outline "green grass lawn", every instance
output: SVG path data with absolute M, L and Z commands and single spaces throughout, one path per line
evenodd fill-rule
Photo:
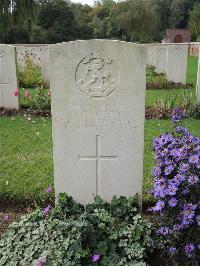
M 0 198 L 12 198 L 22 200 L 29 199 L 40 201 L 44 198 L 45 193 L 44 190 L 49 185 L 53 185 L 53 174 L 52 151 L 51 128 L 51 118 L 32 118 L 30 121 L 23 117 L 15 117 L 11 118 L 7 117 L 0 118 L 0 192 Z M 147 120 L 145 123 L 145 138 L 144 161 L 144 188 L 143 192 L 146 199 L 147 197 L 147 192 L 152 182 L 152 180 L 150 172 L 154 164 L 152 146 L 152 138 L 172 129 L 170 121 L 158 120 Z M 186 124 L 193 134 L 200 136 L 200 121 L 190 119 L 186 120 Z
M 189 56 L 188 58 L 187 73 L 187 83 L 191 83 L 194 84 L 194 88 L 192 91 L 188 90 L 181 89 L 167 90 L 147 90 L 146 93 L 146 106 L 153 106 L 159 98 L 160 99 L 165 100 L 167 96 L 171 95 L 172 97 L 173 98 L 176 94 L 177 96 L 177 100 L 176 102 L 178 106 L 182 100 L 183 96 L 183 94 L 187 94 L 192 96 L 191 97 L 192 102 L 195 102 L 196 98 L 195 91 L 196 82 L 197 78 L 198 60 L 198 58 Z

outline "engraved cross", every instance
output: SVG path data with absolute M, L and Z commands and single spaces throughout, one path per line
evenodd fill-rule
M 78 159 L 81 160 L 87 161 L 90 160 L 96 161 L 96 195 L 99 195 L 100 193 L 100 161 L 103 160 L 117 160 L 117 155 L 111 156 L 107 156 L 101 155 L 100 150 L 100 136 L 98 135 L 96 135 L 96 155 L 94 156 L 80 156 L 80 154 L 78 155 Z

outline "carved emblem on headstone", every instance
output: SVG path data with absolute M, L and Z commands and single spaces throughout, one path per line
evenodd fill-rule
M 119 82 L 119 73 L 117 70 L 116 66 L 111 58 L 102 57 L 91 54 L 84 58 L 78 65 L 76 71 L 75 77 L 78 88 L 88 96 L 88 97 L 93 98 L 95 97 L 104 98 L 108 96 L 116 90 Z

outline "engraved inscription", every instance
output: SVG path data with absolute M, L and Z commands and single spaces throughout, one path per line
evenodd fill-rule
M 94 156 L 81 156 L 79 153 L 78 158 L 80 160 L 86 160 L 84 161 L 92 160 L 96 161 L 96 195 L 100 195 L 100 161 L 103 160 L 117 160 L 117 155 L 111 156 L 105 156 L 101 155 L 100 148 L 100 136 L 98 135 L 96 135 L 96 155 Z
M 66 116 L 60 117 L 55 117 L 54 120 L 57 124 L 58 127 L 68 130 L 90 130 L 94 129 L 101 130 L 113 130 L 117 129 L 122 130 L 136 130 L 138 127 L 138 123 L 132 119 L 125 118 L 124 113 L 128 113 L 128 108 L 127 104 L 88 104 L 84 105 L 78 104 L 73 104 L 68 106 L 71 114 L 71 115 L 67 117 Z
M 107 58 L 94 55 L 90 53 L 90 55 L 84 58 L 78 65 L 76 71 L 75 76 L 77 87 L 89 97 L 92 98 L 104 98 L 108 96 L 114 92 L 117 88 L 119 83 L 119 73 L 116 66 L 111 58 Z

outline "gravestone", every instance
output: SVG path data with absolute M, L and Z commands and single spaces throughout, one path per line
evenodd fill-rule
M 113 195 L 120 196 L 120 195 L 129 196 L 137 193 L 141 196 L 142 189 L 143 167 L 144 125 L 145 101 L 145 86 L 146 56 L 144 48 L 126 42 L 102 40 L 90 40 L 88 41 L 78 41 L 52 45 L 50 49 L 50 80 L 52 95 L 53 142 L 55 190 L 57 195 L 62 192 L 66 192 L 80 202 L 85 203 L 92 202 L 95 195 L 99 195 L 105 200 L 110 201 Z
M 187 63 L 188 49 L 188 45 L 168 45 L 167 52 L 167 77 L 168 81 L 172 81 L 176 83 L 180 83 L 185 84 L 186 82 Z
M 17 73 L 16 66 L 16 50 L 14 47 L 7 45 L 0 45 L 0 107 L 3 107 L 13 109 L 19 109 L 19 103 L 18 96 L 14 96 L 13 94 L 14 92 L 18 87 Z
M 156 46 L 155 45 L 154 50 L 155 50 L 154 55 L 155 56 L 154 61 L 155 71 L 158 73 L 165 73 L 167 68 L 167 46 L 163 44 L 160 45 Z
M 199 54 L 198 65 L 197 80 L 196 90 L 197 94 L 197 103 L 200 104 L 200 47 L 199 50 Z
M 146 46 L 147 52 L 147 64 L 153 66 L 155 66 L 155 54 L 156 50 L 154 45 L 153 44 L 151 45 L 147 44 L 149 45 L 144 45 L 145 48 Z

